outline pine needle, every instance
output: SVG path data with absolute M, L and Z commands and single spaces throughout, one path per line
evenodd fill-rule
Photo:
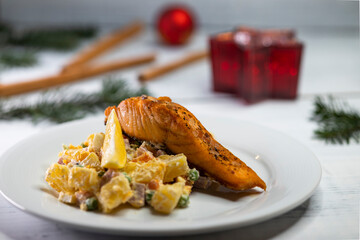
M 0 22 L 0 44 L 2 45 L 7 42 L 8 39 L 12 32 L 11 28 L 7 25 Z
M 349 106 L 347 103 L 336 102 L 333 97 L 329 96 L 327 101 L 321 97 L 317 97 L 314 102 L 315 108 L 311 120 L 318 122 L 318 129 L 314 133 L 316 138 L 321 140 L 325 140 L 325 142 L 335 144 L 349 144 L 353 139 L 356 143 L 360 143 L 360 114 Z
M 35 54 L 34 51 L 27 50 L 23 50 L 7 49 L 6 50 L 0 49 L 1 53 L 0 54 L 0 65 L 4 67 L 29 67 L 34 65 L 37 63 L 37 59 Z
M 83 39 L 94 37 L 96 34 L 96 29 L 92 27 L 87 27 L 48 29 L 29 30 L 20 34 L 15 34 L 11 26 L 1 23 L 0 24 L 0 67 L 29 67 L 35 65 L 37 62 L 37 58 L 35 50 L 56 50 L 61 51 L 75 49 Z
M 53 29 L 49 30 L 45 29 L 39 30 L 34 30 L 26 32 L 18 36 L 11 35 L 7 42 L 8 44 L 17 46 L 37 48 L 38 49 L 48 49 L 59 50 L 61 51 L 75 49 L 73 48 L 77 47 L 81 40 L 95 36 L 97 29 L 88 27 L 89 28 L 82 28 L 60 29 Z
M 130 97 L 143 95 L 148 93 L 146 89 L 142 88 L 138 91 L 134 91 L 129 88 L 123 80 L 115 79 L 110 77 L 102 81 L 102 88 L 99 92 L 91 93 L 69 93 L 65 87 L 56 91 L 48 91 L 43 93 L 40 100 L 34 104 L 25 105 L 12 103 L 11 100 L 0 100 L 0 120 L 23 119 L 31 119 L 34 123 L 38 123 L 39 121 L 46 120 L 57 123 L 61 123 L 82 118 L 91 113 L 102 111 L 109 106 L 118 105 L 123 100 Z M 20 101 L 24 103 L 28 101 Z

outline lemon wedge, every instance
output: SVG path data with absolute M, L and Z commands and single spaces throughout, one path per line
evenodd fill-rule
M 127 158 L 124 140 L 122 135 L 122 131 L 115 110 L 113 109 L 110 114 L 107 121 L 105 133 L 105 137 L 104 142 L 102 148 L 102 154 L 101 167 L 106 168 L 117 169 L 122 168 L 125 166 Z

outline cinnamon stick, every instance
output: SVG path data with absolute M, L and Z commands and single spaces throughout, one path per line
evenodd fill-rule
M 30 81 L 16 83 L 3 85 L 0 85 L 0 97 L 14 95 L 47 88 L 63 84 L 77 81 L 111 71 L 122 69 L 128 67 L 150 62 L 155 59 L 154 53 L 145 55 L 129 58 L 99 65 L 85 65 L 78 68 L 72 71 L 64 73 L 46 77 L 41 78 Z
M 197 52 L 191 53 L 179 59 L 169 63 L 163 65 L 152 67 L 140 73 L 139 77 L 138 77 L 141 82 L 149 81 L 154 78 L 162 75 L 174 70 L 198 60 L 202 59 L 208 56 L 208 52 L 206 51 L 199 51 Z
M 102 38 L 86 49 L 80 53 L 65 66 L 63 67 L 62 71 L 65 72 L 72 70 L 81 65 L 88 62 L 119 44 L 128 38 L 132 37 L 138 33 L 143 29 L 144 25 L 143 23 L 138 21 L 134 21 L 125 27 L 114 32 L 109 35 Z

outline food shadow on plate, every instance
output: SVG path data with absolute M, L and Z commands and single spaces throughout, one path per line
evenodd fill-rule
M 54 189 L 45 187 L 44 186 L 35 187 L 41 191 L 50 195 L 57 199 L 59 195 L 58 192 L 57 193 Z
M 189 235 L 169 236 L 144 237 L 142 236 L 122 236 L 109 234 L 91 233 L 65 227 L 58 225 L 66 235 L 76 236 L 76 239 L 97 240 L 95 239 L 118 240 L 139 240 L 143 239 L 152 240 L 195 240 L 204 239 L 208 240 L 231 239 L 244 239 L 259 240 L 275 238 L 283 232 L 292 227 L 305 215 L 312 204 L 312 200 L 311 198 L 296 208 L 275 218 L 260 223 L 233 229 L 221 231 L 213 231 L 205 233 Z
M 242 198 L 249 196 L 256 195 L 260 194 L 264 192 L 263 190 L 258 190 L 258 188 L 256 188 L 240 191 L 231 190 L 231 189 L 225 187 L 219 183 L 215 181 L 212 181 L 208 186 L 204 187 L 200 187 L 198 188 L 194 187 L 193 190 L 194 193 L 197 192 L 204 194 L 210 195 L 216 197 L 222 198 L 231 201 L 236 201 Z

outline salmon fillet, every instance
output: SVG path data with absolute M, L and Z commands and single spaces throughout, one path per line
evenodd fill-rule
M 247 190 L 255 187 L 259 187 L 266 190 L 266 184 L 255 172 L 237 157 L 233 155 L 230 151 L 217 142 L 192 113 L 182 106 L 173 102 L 167 97 L 162 97 L 156 98 L 148 96 L 137 97 L 129 98 L 121 102 L 116 109 L 120 124 L 124 133 L 131 137 L 141 140 L 164 144 L 170 151 L 176 154 L 181 153 L 185 154 L 189 162 L 226 187 L 235 190 Z M 104 111 L 107 117 L 114 107 L 110 107 Z

